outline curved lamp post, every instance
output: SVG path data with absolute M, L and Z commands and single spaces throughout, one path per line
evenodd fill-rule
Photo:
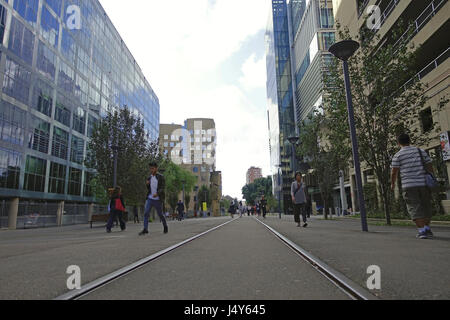
M 345 40 L 340 42 L 339 42 L 330 47 L 329 52 L 339 59 L 343 61 L 343 65 L 345 82 L 347 103 L 352 145 L 354 165 L 355 167 L 356 182 L 360 208 L 362 224 L 362 228 L 364 232 L 368 232 L 366 209 L 363 192 L 362 183 L 360 162 L 358 148 L 358 142 L 356 132 L 355 122 L 350 80 L 349 74 L 348 59 L 353 56 L 360 46 L 359 43 L 353 40 Z

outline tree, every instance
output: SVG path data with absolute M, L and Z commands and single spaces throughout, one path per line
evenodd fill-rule
M 257 179 L 251 184 L 247 185 L 242 188 L 242 193 L 244 198 L 249 205 L 255 205 L 257 199 L 264 195 L 269 204 L 270 198 L 273 198 L 272 189 L 272 179 L 270 177 Z
M 148 164 L 152 161 L 160 162 L 162 158 L 159 153 L 157 141 L 150 141 L 150 138 L 145 129 L 143 120 L 133 114 L 126 106 L 119 109 L 109 110 L 104 118 L 99 121 L 94 127 L 91 139 L 88 145 L 88 156 L 84 164 L 90 168 L 96 169 L 97 173 L 95 180 L 96 195 L 104 195 L 101 189 L 106 190 L 113 187 L 114 163 L 114 157 L 113 146 L 118 145 L 118 155 L 117 179 L 118 185 L 122 187 L 123 194 L 128 204 L 133 205 L 138 205 L 146 198 L 147 190 L 145 183 L 146 178 L 149 174 Z
M 165 159 L 160 166 L 160 170 L 164 173 L 164 175 L 166 182 L 166 190 L 167 202 L 173 211 L 175 212 L 179 198 L 179 194 L 183 191 L 183 180 L 184 182 L 184 188 L 188 195 L 192 191 L 197 181 L 197 177 L 189 171 L 184 169 L 180 166 L 167 159 Z

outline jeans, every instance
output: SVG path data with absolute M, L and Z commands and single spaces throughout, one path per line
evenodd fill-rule
M 162 209 L 162 204 L 160 200 L 152 200 L 148 199 L 145 206 L 144 221 L 144 230 L 148 231 L 149 217 L 152 208 L 155 208 L 160 219 L 164 226 L 165 227 L 167 227 L 167 223 Z
M 117 219 L 118 217 L 120 224 L 120 226 L 122 230 L 125 230 L 126 226 L 126 224 L 124 220 L 123 219 L 123 212 L 115 210 L 113 210 L 110 214 L 106 228 L 109 232 L 112 228 L 114 223 Z
M 305 204 L 295 204 L 294 207 L 294 212 L 295 222 L 299 224 L 301 223 L 300 218 L 301 215 L 303 219 L 303 221 L 306 225 L 307 221 L 307 213 Z

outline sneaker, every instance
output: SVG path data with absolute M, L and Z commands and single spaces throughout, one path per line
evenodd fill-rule
M 306 222 L 303 226 L 304 228 L 308 227 L 308 224 Z
M 428 230 L 427 229 L 426 234 L 429 239 L 433 239 L 434 237 L 434 235 L 432 231 L 430 230 L 432 229 Z
M 143 236 L 144 235 L 149 234 L 148 230 L 143 230 L 140 234 L 139 232 L 139 236 Z
M 112 232 L 112 231 L 108 229 L 107 232 L 108 234 Z
M 422 240 L 429 239 L 429 238 L 426 232 L 420 232 L 417 236 L 417 238 Z
M 168 232 L 168 228 L 166 225 L 164 228 L 164 234 L 167 234 Z

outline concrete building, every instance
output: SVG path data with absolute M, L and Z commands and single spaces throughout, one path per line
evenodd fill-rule
M 37 0 L 0 0 L 0 80 L 2 87 L 0 94 L 0 227 L 23 227 L 28 221 L 39 226 L 41 222 L 48 226 L 87 222 L 87 206 L 95 201 L 90 184 L 95 174 L 94 170 L 83 165 L 93 127 L 105 113 L 107 109 L 126 106 L 145 121 L 145 127 L 152 140 L 158 138 L 160 110 L 158 98 L 143 74 L 139 66 L 100 4 L 98 0 L 63 1 Z M 68 9 L 78 9 L 79 13 L 67 14 Z M 30 215 L 41 218 L 33 220 Z
M 448 133 L 450 129 L 450 107 L 448 103 L 442 110 L 437 109 L 442 97 L 449 96 L 450 54 L 448 36 L 450 32 L 450 3 L 446 0 L 428 0 L 424 1 L 406 0 L 393 0 L 389 1 L 363 0 L 354 1 L 342 0 L 333 0 L 333 4 L 335 19 L 349 28 L 351 35 L 355 36 L 360 28 L 367 26 L 367 10 L 373 5 L 378 5 L 381 13 L 380 18 L 373 31 L 381 37 L 380 42 L 405 40 L 421 48 L 417 70 L 421 70 L 410 81 L 419 80 L 428 85 L 425 93 L 428 99 L 427 104 L 420 113 L 421 117 L 415 120 L 415 128 L 428 139 L 428 144 L 420 146 L 431 154 L 435 154 L 442 163 L 444 169 L 440 174 L 440 178 L 444 178 L 448 181 L 450 173 L 450 159 L 442 151 L 442 147 L 448 140 Z M 412 22 L 412 27 L 404 34 L 393 39 L 393 30 L 400 20 Z M 351 186 L 352 196 L 352 207 L 358 211 L 354 173 L 350 168 L 351 179 L 346 182 Z M 364 183 L 374 181 L 372 171 L 365 169 L 364 174 Z M 436 135 L 431 129 L 436 122 L 441 129 L 441 135 Z M 450 202 L 444 199 L 443 204 L 446 211 L 450 213 Z M 449 200 L 450 194 L 446 194 Z
M 216 171 L 216 147 L 217 139 L 215 125 L 215 121 L 211 119 L 193 118 L 195 119 L 187 119 L 183 125 L 171 124 L 160 124 L 160 151 L 175 163 L 180 165 L 185 169 L 189 171 L 197 177 L 197 184 L 194 189 L 188 211 L 199 211 L 201 208 L 198 202 L 198 192 L 203 185 L 215 192 L 211 195 L 213 199 L 221 199 L 222 182 L 221 173 Z M 215 208 L 219 208 L 219 204 L 216 204 Z
M 248 169 L 246 176 L 246 179 L 247 185 L 250 184 L 255 183 L 253 182 L 257 179 L 263 178 L 262 171 L 262 169 L 261 168 L 251 167 L 252 168 Z

